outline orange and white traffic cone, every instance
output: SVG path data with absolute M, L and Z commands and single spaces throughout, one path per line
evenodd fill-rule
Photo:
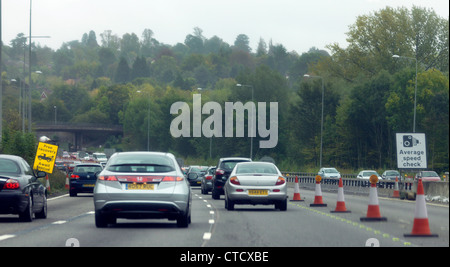
M 427 212 L 425 197 L 422 179 L 419 179 L 416 196 L 416 201 L 414 221 L 413 228 L 411 234 L 404 234 L 405 237 L 438 237 L 438 234 L 431 234 Z
M 50 190 L 50 184 L 48 176 L 48 173 L 46 176 L 46 188 L 49 192 Z
M 294 195 L 292 200 L 290 201 L 305 201 L 301 199 L 299 188 L 299 183 L 297 175 L 295 178 Z
M 340 178 L 339 183 L 338 191 L 337 202 L 335 210 L 329 212 L 336 213 L 349 213 L 352 212 L 346 209 L 343 188 L 343 183 L 342 178 Z
M 378 182 L 378 178 L 376 175 L 372 175 L 370 178 L 371 185 L 369 195 L 369 203 L 367 213 L 367 217 L 361 217 L 360 220 L 363 221 L 387 221 L 387 218 L 381 216 L 379 206 L 377 191 L 376 183 Z
M 69 176 L 67 172 L 66 176 L 65 187 L 65 189 L 69 189 L 70 185 L 69 187 Z
M 321 179 L 321 176 L 317 175 L 315 178 L 316 182 L 315 190 L 315 194 L 314 203 L 310 204 L 311 207 L 325 207 L 328 205 L 323 203 L 321 187 L 320 183 Z
M 398 181 L 398 177 L 396 177 L 395 181 L 395 185 L 393 193 L 392 198 L 400 198 L 400 195 Z

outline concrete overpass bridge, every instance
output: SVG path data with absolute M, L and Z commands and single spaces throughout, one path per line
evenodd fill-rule
M 120 125 L 111 125 L 92 123 L 88 123 L 48 122 L 37 122 L 32 126 L 38 138 L 44 135 L 50 138 L 57 136 L 60 142 L 73 144 L 73 150 L 77 151 L 82 149 L 84 143 L 97 139 L 100 144 L 104 143 L 108 137 L 113 136 L 123 135 L 123 127 Z

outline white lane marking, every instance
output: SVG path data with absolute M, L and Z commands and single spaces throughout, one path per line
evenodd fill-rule
M 15 235 L 11 235 L 5 234 L 7 235 L 1 235 L 0 237 L 0 241 L 1 241 L 15 237 Z
M 203 239 L 206 240 L 210 240 L 211 236 L 211 233 L 209 232 L 205 232 L 203 236 Z

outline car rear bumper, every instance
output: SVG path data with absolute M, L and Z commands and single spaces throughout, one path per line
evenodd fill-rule
M 280 190 L 280 192 L 273 192 L 272 189 L 268 189 L 268 195 L 250 195 L 247 188 L 243 190 L 245 191 L 239 192 L 234 190 L 226 192 L 228 199 L 232 200 L 236 204 L 275 204 L 288 198 L 286 190 Z
M 201 180 L 199 179 L 197 180 L 189 180 L 189 184 L 192 186 L 201 186 Z
M 96 182 L 95 180 L 71 180 L 70 183 L 70 191 L 74 192 L 85 193 L 93 193 Z
M 18 191 L 14 190 L 15 191 L 2 190 L 0 193 L 0 214 L 16 214 L 20 213 L 24 211 L 28 205 L 28 195 L 23 193 L 22 191 Z
M 171 202 L 161 201 L 111 201 L 95 200 L 95 207 L 97 213 L 117 218 L 136 219 L 161 219 L 166 218 L 171 219 L 175 219 L 182 215 L 185 215 L 188 211 L 188 203 L 184 201 Z

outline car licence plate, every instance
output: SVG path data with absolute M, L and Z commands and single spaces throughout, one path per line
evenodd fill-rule
M 264 196 L 268 195 L 268 190 L 248 190 L 248 195 L 259 196 Z
M 89 187 L 87 188 L 95 187 L 95 184 L 83 184 L 83 187 Z
M 154 184 L 127 184 L 126 189 L 129 190 L 154 190 Z

